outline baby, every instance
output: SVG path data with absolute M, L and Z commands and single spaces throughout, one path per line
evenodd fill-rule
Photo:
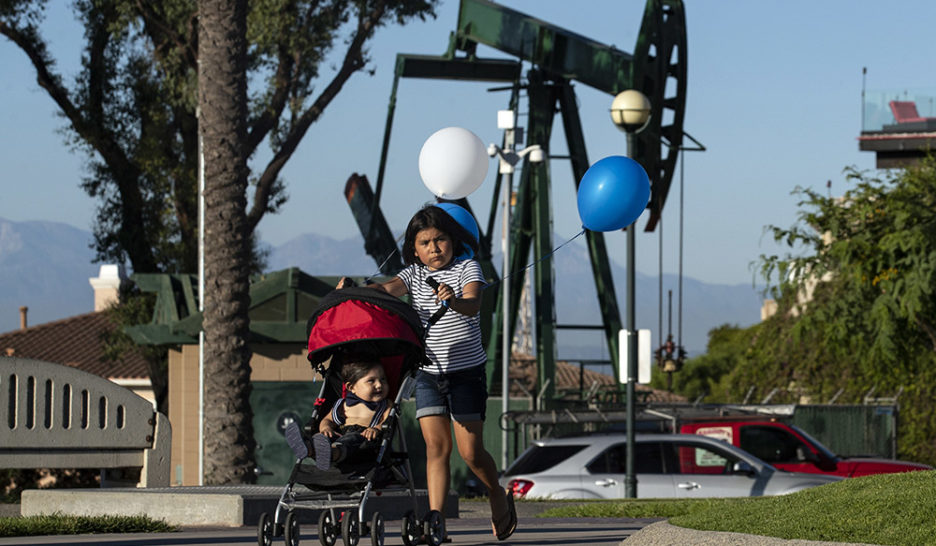
M 392 402 L 387 399 L 389 388 L 385 372 L 380 362 L 376 360 L 347 356 L 341 373 L 346 392 L 333 406 L 331 412 L 320 421 L 319 432 L 312 437 L 310 446 L 301 436 L 298 425 L 292 424 L 286 430 L 287 441 L 299 459 L 314 454 L 316 467 L 321 470 L 328 470 L 334 464 L 355 459 L 358 454 L 375 450 L 379 445 L 380 426 L 387 419 Z

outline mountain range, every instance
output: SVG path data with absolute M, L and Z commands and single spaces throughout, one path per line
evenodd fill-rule
M 28 306 L 28 324 L 33 325 L 91 311 L 93 307 L 93 293 L 88 279 L 97 276 L 99 265 L 93 264 L 92 233 L 62 223 L 39 221 L 14 222 L 0 218 L 0 332 L 12 331 L 20 326 L 19 306 Z M 669 273 L 662 276 L 663 296 L 660 300 L 660 276 L 643 274 L 638 271 L 635 281 L 637 327 L 652 329 L 652 346 L 659 346 L 660 308 L 663 312 L 662 329 L 678 337 L 681 316 L 683 346 L 692 354 L 704 353 L 709 330 L 724 324 L 747 326 L 758 322 L 762 295 L 752 284 L 728 285 L 707 283 L 685 276 L 682 281 L 682 313 L 679 309 L 678 277 Z M 377 272 L 377 265 L 364 251 L 363 239 L 359 235 L 341 240 L 307 232 L 277 246 L 269 246 L 268 271 L 297 267 L 311 275 L 371 276 Z M 561 325 L 599 324 L 598 301 L 584 244 L 576 241 L 559 249 L 550 259 L 555 273 L 557 323 Z M 561 330 L 558 338 L 559 358 L 606 358 L 606 350 L 600 335 L 595 331 Z M 616 293 L 623 320 L 625 311 L 625 269 L 610 256 Z M 671 289 L 673 315 L 670 321 L 668 293 Z M 493 259 L 499 270 L 500 255 Z M 543 267 L 548 261 L 533 267 Z

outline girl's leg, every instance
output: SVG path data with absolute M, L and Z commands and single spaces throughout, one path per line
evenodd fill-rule
M 498 473 L 496 463 L 493 458 L 486 450 L 483 444 L 483 421 L 478 420 L 465 423 L 454 422 L 455 437 L 460 455 L 470 469 L 488 489 L 490 506 L 492 511 L 492 519 L 498 519 L 504 515 L 508 509 L 505 489 L 498 484 Z
M 427 484 L 430 510 L 436 510 L 444 514 L 444 505 L 449 490 L 450 474 L 449 458 L 452 451 L 451 428 L 450 418 L 446 415 L 431 415 L 419 418 L 419 423 L 426 446 L 427 466 L 426 464 Z

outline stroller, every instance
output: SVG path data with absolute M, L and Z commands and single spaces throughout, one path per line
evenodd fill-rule
M 371 495 L 409 497 L 412 506 L 401 519 L 402 542 L 407 546 L 424 543 L 436 546 L 444 541 L 445 531 L 441 512 L 429 511 L 423 519 L 417 518 L 416 493 L 404 438 L 399 421 L 400 401 L 409 396 L 417 369 L 428 363 L 423 347 L 423 328 L 416 312 L 406 303 L 384 292 L 364 287 L 352 287 L 333 291 L 325 296 L 307 323 L 310 363 L 324 379 L 310 418 L 303 428 L 307 438 L 318 431 L 319 423 L 342 393 L 341 369 L 342 355 L 364 345 L 378 353 L 387 376 L 392 410 L 382 426 L 381 439 L 375 457 L 319 471 L 309 455 L 297 459 L 272 517 L 267 513 L 261 514 L 258 524 L 258 545 L 271 546 L 274 536 L 284 536 L 287 546 L 299 545 L 300 532 L 297 509 L 321 510 L 318 522 L 318 535 L 322 546 L 333 546 L 340 534 L 345 546 L 356 546 L 361 538 L 369 535 L 374 546 L 384 545 L 385 521 L 378 511 L 365 522 L 365 506 Z

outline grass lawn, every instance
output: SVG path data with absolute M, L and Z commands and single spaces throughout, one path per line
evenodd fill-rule
M 793 539 L 867 543 L 902 546 L 936 545 L 936 470 L 898 474 L 887 474 L 851 479 L 806 490 L 786 496 L 731 499 L 603 501 L 581 502 L 544 511 L 540 517 L 667 517 L 672 525 L 701 530 L 736 532 Z
M 160 520 L 153 520 L 145 516 L 98 516 L 92 517 L 57 515 L 47 516 L 11 517 L 0 517 L 0 537 L 77 534 L 168 532 L 177 530 L 177 528 Z

